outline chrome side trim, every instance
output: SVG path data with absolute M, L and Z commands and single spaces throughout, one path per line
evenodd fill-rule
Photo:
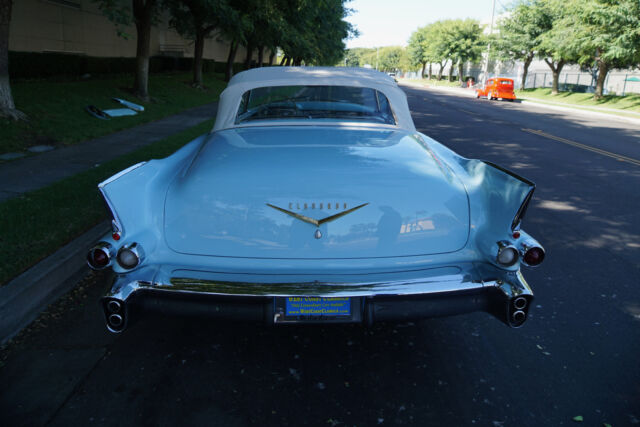
M 118 232 L 122 235 L 124 234 L 124 228 L 112 203 L 104 190 L 104 188 L 99 185 L 98 188 L 112 216 L 112 229 L 113 227 L 117 228 Z
M 104 187 L 110 183 L 118 179 L 124 175 L 140 167 L 146 163 L 146 161 L 145 161 L 133 165 L 127 168 L 108 178 L 104 181 L 98 184 L 99 189 Z

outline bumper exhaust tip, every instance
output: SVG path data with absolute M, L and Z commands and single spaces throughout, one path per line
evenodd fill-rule
M 119 313 L 121 309 L 121 305 L 118 301 L 114 300 L 112 300 L 107 303 L 107 310 L 111 313 Z
M 518 297 L 513 301 L 513 305 L 516 309 L 517 310 L 524 310 L 527 305 L 528 302 L 526 298 L 524 297 Z
M 124 323 L 123 319 L 120 315 L 116 314 L 111 314 L 108 318 L 107 322 L 110 327 L 115 330 L 120 330 L 122 327 Z
M 511 321 L 512 321 L 513 326 L 521 326 L 524 322 L 526 320 L 526 316 L 525 312 L 521 310 L 516 310 L 512 315 Z

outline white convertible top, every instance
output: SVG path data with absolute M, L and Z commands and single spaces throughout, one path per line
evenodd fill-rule
M 256 68 L 239 73 L 232 78 L 227 87 L 221 94 L 214 130 L 225 129 L 240 126 L 235 124 L 236 116 L 242 95 L 249 90 L 261 87 L 284 86 L 351 86 L 372 88 L 381 92 L 387 97 L 397 121 L 397 126 L 406 130 L 415 131 L 415 127 L 410 115 L 405 93 L 398 86 L 394 79 L 386 74 L 372 69 L 339 67 L 299 67 L 275 66 Z M 274 124 L 283 124 L 282 120 L 278 122 L 274 121 Z M 263 120 L 259 125 L 265 125 Z

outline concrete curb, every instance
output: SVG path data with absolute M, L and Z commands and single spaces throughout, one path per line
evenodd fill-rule
M 585 115 L 602 118 L 613 119 L 636 124 L 640 123 L 640 118 L 619 115 L 612 113 L 603 112 L 580 107 L 563 106 L 539 101 L 530 98 L 520 99 L 521 104 L 526 104 L 538 106 L 553 110 L 569 112 L 577 112 L 582 113 Z
M 12 280 L 4 286 L 0 287 L 0 344 L 4 344 L 30 323 L 50 304 L 70 290 L 76 283 L 78 277 L 87 271 L 86 256 L 87 251 L 91 244 L 109 231 L 110 227 L 108 221 L 104 221 L 71 242 Z

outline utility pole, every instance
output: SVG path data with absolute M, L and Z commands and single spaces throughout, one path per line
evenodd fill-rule
M 486 85 L 488 69 L 491 43 L 491 36 L 493 31 L 494 17 L 495 10 L 496 0 L 493 0 L 491 20 L 489 35 L 489 40 L 488 44 L 486 58 L 483 73 L 483 86 Z

